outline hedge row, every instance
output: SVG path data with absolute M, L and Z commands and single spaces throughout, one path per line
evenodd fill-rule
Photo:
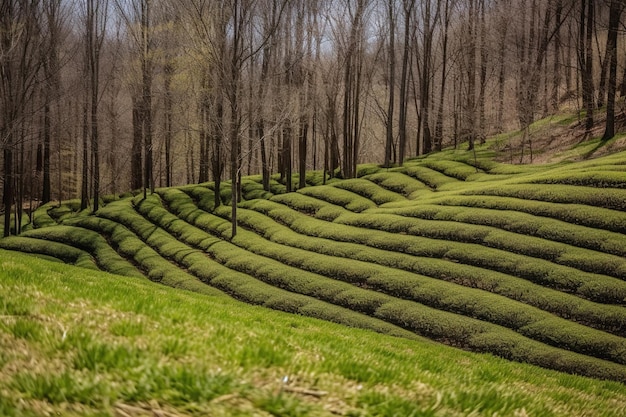
M 540 237 L 535 237 L 524 231 L 517 233 L 493 227 L 445 220 L 427 220 L 416 218 L 408 218 L 380 212 L 376 213 L 358 214 L 346 213 L 336 218 L 335 222 L 362 228 L 381 230 L 394 233 L 405 233 L 411 235 L 469 243 L 475 243 L 490 247 L 545 260 L 585 271 L 608 275 L 622 279 L 626 279 L 626 261 L 623 257 L 599 252 L 595 250 L 573 247 L 567 244 Z M 498 213 L 492 210 L 492 218 L 498 218 Z M 525 228 L 537 228 L 537 224 L 530 224 Z M 626 243 L 626 236 L 622 236 L 622 241 Z M 626 251 L 626 246 L 621 248 Z
M 537 340 L 619 362 L 626 361 L 626 350 L 620 348 L 626 343 L 625 339 L 593 330 L 576 323 L 572 323 L 529 305 L 488 292 L 466 287 L 440 280 L 378 265 L 378 259 L 371 263 L 321 254 L 274 243 L 254 233 L 239 229 L 238 235 L 232 242 L 253 253 L 274 259 L 284 264 L 321 275 L 355 284 L 367 288 L 373 288 L 395 297 L 409 299 L 434 308 L 457 313 L 487 321 L 510 328 Z M 561 324 L 555 331 L 553 325 L 555 321 Z M 220 210 L 222 216 L 227 215 L 226 210 Z M 547 327 L 543 332 L 543 322 Z M 626 319 L 625 313 L 621 319 Z M 572 340 L 572 335 L 578 336 Z
M 334 185 L 328 185 L 324 186 L 307 187 L 298 191 L 301 194 L 328 202 L 354 212 L 360 212 L 368 209 L 377 207 L 373 201 L 367 198 L 350 191 L 335 187 Z
M 405 163 L 405 170 L 406 174 L 418 180 L 434 190 L 439 189 L 447 185 L 453 184 L 457 184 L 460 182 L 457 178 L 450 177 L 435 170 L 417 164 Z
M 397 171 L 388 171 L 386 172 L 381 172 L 363 177 L 363 178 L 373 182 L 381 187 L 402 195 L 407 198 L 412 200 L 422 195 L 432 193 L 432 191 L 423 183 L 412 177 Z
M 293 221 L 298 215 L 294 211 L 274 202 L 266 201 L 255 201 L 241 204 L 238 216 L 239 222 L 267 239 L 290 246 L 325 254 L 341 257 L 355 259 L 401 269 L 463 285 L 490 291 L 534 306 L 558 315 L 594 327 L 621 335 L 626 335 L 626 313 L 622 307 L 596 303 L 539 285 L 520 278 L 498 272 L 440 259 L 419 257 L 355 244 L 302 235 L 281 223 L 283 219 L 291 216 Z
M 495 187 L 487 187 L 478 189 L 474 189 L 462 192 L 463 195 L 483 195 L 505 197 L 513 197 L 526 200 L 537 200 L 551 203 L 572 204 L 577 204 L 614 210 L 626 211 L 626 191 L 618 189 L 609 189 L 605 188 L 599 189 L 588 187 L 583 187 L 572 185 L 550 184 L 500 184 Z
M 577 171 L 573 172 L 553 173 L 549 173 L 539 177 L 535 177 L 528 182 L 535 184 L 560 184 L 601 188 L 615 188 L 622 189 L 626 188 L 626 176 L 624 172 L 619 172 L 603 170 L 596 170 L 583 172 Z
M 538 216 L 551 218 L 578 225 L 620 233 L 626 234 L 626 213 L 614 210 L 580 204 L 566 204 L 527 200 L 514 197 L 505 197 L 485 195 L 459 195 L 441 197 L 429 200 L 427 203 L 450 206 L 473 207 L 517 211 Z
M 490 226 L 516 233 L 533 236 L 587 249 L 591 249 L 622 257 L 626 256 L 626 236 L 622 234 L 574 224 L 551 218 L 538 216 L 518 211 L 473 207 L 448 206 L 429 204 L 416 204 L 410 207 L 394 208 L 382 208 L 371 212 L 389 213 L 428 220 L 444 220 L 477 225 Z M 616 273 L 601 270 L 611 275 Z
M 485 174 L 475 167 L 462 162 L 449 160 L 439 160 L 431 158 L 426 158 L 421 161 L 422 166 L 435 170 L 449 177 L 455 178 L 461 181 L 470 181 Z
M 371 200 L 374 204 L 379 205 L 391 202 L 403 201 L 406 200 L 403 196 L 395 192 L 386 189 L 369 180 L 361 178 L 357 178 L 353 179 L 349 179 L 334 183 L 333 186 L 349 191 Z
M 255 234 L 240 229 L 233 243 L 253 253 L 277 260 L 279 265 L 257 260 L 244 251 L 228 248 L 226 258 L 223 251 L 218 253 L 217 243 L 207 250 L 226 265 L 249 274 L 269 274 L 262 279 L 297 292 L 308 291 L 311 284 L 315 292 L 306 294 L 318 297 L 331 297 L 328 301 L 337 302 L 334 294 L 345 294 L 345 290 L 352 296 L 360 290 L 339 286 L 331 280 L 322 285 L 319 279 L 305 273 L 281 268 L 281 264 L 371 288 L 376 288 L 398 297 L 410 297 L 414 301 L 490 321 L 525 332 L 526 326 L 536 339 L 546 341 L 618 361 L 626 360 L 626 356 L 619 348 L 623 343 L 623 339 L 601 333 L 561 319 L 561 329 L 555 333 L 551 326 L 549 334 L 542 334 L 537 329 L 537 322 L 544 321 L 551 324 L 556 318 L 540 310 L 495 295 L 400 271 L 396 271 L 367 263 L 327 256 L 272 243 Z M 207 213 L 199 214 L 193 213 L 193 223 L 216 235 L 228 236 L 229 222 Z M 165 214 L 154 202 L 147 208 L 145 201 L 139 210 L 154 221 L 163 222 L 176 234 L 180 233 L 176 224 L 177 216 Z M 184 202 L 182 196 L 170 191 L 164 197 L 170 206 L 178 208 L 177 215 L 193 212 L 191 200 Z M 370 302 L 377 303 L 377 297 L 355 296 L 357 303 L 350 308 L 373 308 Z M 291 277 L 288 282 L 281 281 L 285 275 Z M 226 216 L 229 209 L 217 210 Z M 570 339 L 572 334 L 580 335 L 575 340 Z M 303 275 L 307 280 L 304 284 L 300 281 Z M 240 211 L 240 219 L 247 217 Z
M 208 295 L 221 295 L 221 292 L 202 283 L 198 279 L 182 270 L 167 260 L 140 239 L 126 227 L 110 219 L 91 216 L 79 219 L 75 223 L 82 227 L 93 230 L 108 236 L 111 241 L 117 246 L 117 250 L 124 256 L 132 259 L 150 280 L 172 287 L 202 293 Z M 111 203 L 113 209 L 131 210 L 127 200 L 117 203 Z M 106 213 L 109 206 L 100 210 Z
M 32 214 L 32 223 L 35 228 L 40 228 L 52 226 L 56 225 L 57 223 L 54 218 L 51 217 L 48 211 L 54 207 L 52 203 L 48 203 L 41 206 L 35 210 Z
M 331 225 L 319 219 L 313 219 L 293 211 L 282 211 L 277 219 L 300 233 L 339 241 L 356 243 L 417 256 L 443 258 L 520 277 L 542 285 L 563 291 L 574 293 L 585 298 L 602 303 L 626 304 L 626 282 L 612 277 L 581 271 L 574 268 L 527 256 L 508 252 L 475 244 L 454 242 L 375 230 L 368 230 L 357 227 L 339 224 L 335 222 Z
M 39 239 L 19 236 L 10 236 L 0 240 L 0 248 L 4 249 L 17 251 L 56 258 L 68 264 L 90 269 L 99 269 L 92 258 L 89 253 L 69 245 L 61 243 L 48 241 Z
M 284 205 L 304 214 L 310 215 L 314 215 L 316 218 L 331 221 L 345 213 L 347 210 L 342 207 L 330 203 L 301 193 L 289 193 L 272 197 L 271 201 Z
M 138 234 L 142 246 L 151 250 L 155 249 L 160 253 L 188 270 L 193 276 L 183 273 L 178 269 L 182 276 L 190 276 L 183 288 L 197 290 L 189 286 L 190 281 L 198 282 L 195 277 L 216 288 L 246 302 L 292 313 L 298 313 L 402 337 L 415 338 L 415 335 L 375 318 L 370 317 L 308 297 L 277 288 L 260 281 L 247 274 L 235 271 L 213 260 L 204 253 L 184 243 L 189 241 L 205 250 L 229 244 L 198 230 L 193 230 L 190 225 L 156 205 L 157 196 L 153 195 L 138 203 L 138 207 L 157 222 L 163 222 L 174 231 L 177 237 L 165 231 L 133 210 L 128 204 L 121 210 L 110 210 L 109 206 L 98 213 Z M 172 282 L 172 280 L 160 279 L 163 284 L 181 288 L 180 282 Z M 215 253 L 224 253 L 224 247 L 215 249 Z
M 144 275 L 128 261 L 119 255 L 99 233 L 79 227 L 67 225 L 56 225 L 58 226 L 31 230 L 20 235 L 26 237 L 61 243 L 66 245 L 75 247 L 90 254 L 101 269 L 116 274 L 126 276 L 144 277 Z
M 294 275 L 294 269 L 261 256 L 255 256 L 225 241 L 210 244 L 205 250 L 226 266 L 248 274 L 253 274 L 264 281 L 296 292 L 314 296 L 352 309 L 375 315 L 382 306 L 396 303 L 395 298 L 356 287 L 330 279 L 324 279 L 318 275 L 299 271 Z M 482 326 L 493 326 L 464 316 L 452 318 L 453 314 L 433 309 L 411 302 L 412 310 L 424 310 L 421 314 L 431 319 L 429 323 L 420 323 L 419 328 L 413 330 L 433 338 L 455 338 L 460 343 L 471 334 L 484 331 Z M 596 352 L 603 349 L 616 359 L 626 359 L 619 350 L 622 345 L 620 338 L 616 338 L 616 346 L 603 346 L 603 341 L 598 332 L 591 337 L 584 331 L 594 333 L 590 328 L 579 331 L 585 341 L 575 347 L 582 350 Z M 179 229 L 175 225 L 177 216 L 168 213 L 155 201 L 145 200 L 138 207 L 141 213 L 165 227 Z M 445 336 L 440 323 L 448 323 L 444 327 L 460 325 L 464 332 L 458 328 L 448 329 L 454 332 Z M 213 218 L 203 223 L 217 223 L 214 215 L 195 216 L 197 222 L 203 217 Z M 198 231 L 194 226 L 188 225 L 186 234 L 198 235 Z M 183 205 L 180 200 L 169 206 Z M 239 235 L 234 240 L 247 240 Z M 219 228 L 213 232 L 219 233 L 225 227 Z M 389 317 L 392 322 L 399 323 L 395 318 Z M 171 201 L 180 199 L 176 197 L 172 197 L 170 192 Z M 437 326 L 440 330 L 433 331 Z M 570 325 L 569 332 L 573 331 Z M 609 338 L 614 336 L 604 335 Z M 221 220 L 227 225 L 227 221 Z

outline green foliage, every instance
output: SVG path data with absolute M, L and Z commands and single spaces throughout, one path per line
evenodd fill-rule
M 358 179 L 352 179 L 346 180 L 333 184 L 335 187 L 347 190 L 365 197 L 373 202 L 377 205 L 380 205 L 391 202 L 403 201 L 406 199 L 392 191 L 387 190 L 375 184 L 374 182 L 364 179 L 356 178 Z
M 322 200 L 354 212 L 359 212 L 376 207 L 376 204 L 368 198 L 362 197 L 350 191 L 344 190 L 331 185 L 325 185 L 327 186 L 307 187 L 298 191 L 298 192 L 307 196 Z
M 448 176 L 437 171 L 418 164 L 405 164 L 407 174 L 423 183 L 434 190 L 439 189 L 450 184 L 455 184 L 460 180 Z
M 39 239 L 17 236 L 11 236 L 0 240 L 0 248 L 10 250 L 34 254 L 39 254 L 53 257 L 62 260 L 63 262 L 91 269 L 98 269 L 89 254 L 72 246 L 56 242 L 51 242 Z
M 613 417 L 623 414 L 626 395 L 623 384 L 566 375 L 521 364 L 512 364 L 489 355 L 476 355 L 430 342 L 389 337 L 301 317 L 277 313 L 245 305 L 223 297 L 210 297 L 177 291 L 132 277 L 120 280 L 111 275 L 69 268 L 17 254 L 10 259 L 2 254 L 0 297 L 26 292 L 38 309 L 37 314 L 53 336 L 37 340 L 20 339 L 20 349 L 0 349 L 3 365 L 0 383 L 0 411 L 7 416 L 39 415 L 43 406 L 50 414 L 111 415 L 132 412 L 139 414 L 232 415 L 254 415 L 265 412 L 280 415 L 330 415 L 330 410 L 348 415 L 433 415 L 467 414 L 469 409 L 475 416 L 523 413 L 562 416 L 578 413 Z M 464 337 L 468 347 L 479 347 L 516 360 L 533 351 L 534 361 L 573 372 L 594 370 L 594 375 L 619 379 L 623 371 L 621 366 L 535 344 L 512 332 L 500 332 L 497 327 L 477 323 L 472 330 L 489 330 Z M 327 319 L 341 319 L 341 311 L 312 299 L 305 311 Z M 120 326 L 107 324 L 110 317 L 118 318 L 114 323 L 143 323 L 140 332 L 120 332 Z M 421 316 L 414 311 L 403 315 L 403 301 L 389 304 L 389 311 L 395 309 L 411 324 Z M 0 332 L 0 337 L 14 344 L 13 336 Z M 344 309 L 346 317 L 358 318 L 356 313 Z M 454 321 L 443 321 L 442 326 L 455 326 Z M 439 322 L 431 331 L 441 331 Z
M 389 171 L 387 172 L 380 172 L 363 178 L 367 179 L 382 187 L 411 199 L 413 199 L 425 193 L 430 193 L 431 190 L 423 183 L 407 175 L 400 172 Z
M 447 160 L 438 160 L 430 158 L 427 158 L 422 161 L 421 165 L 428 168 L 438 171 L 449 177 L 452 177 L 462 181 L 468 181 L 476 178 L 479 173 L 479 169 L 462 162 Z
M 263 190 L 261 176 L 242 179 L 243 202 L 238 205 L 238 236 L 231 236 L 230 183 L 222 184 L 217 208 L 213 183 L 157 190 L 157 194 L 118 200 L 110 199 L 95 217 L 79 211 L 75 204 L 44 207 L 36 227 L 19 237 L 0 241 L 3 245 L 127 275 L 146 276 L 156 282 L 222 298 L 224 293 L 248 303 L 414 339 L 424 336 L 451 345 L 588 376 L 625 380 L 626 292 L 626 229 L 623 156 L 603 159 L 604 167 L 594 162 L 536 167 L 510 166 L 492 161 L 493 153 L 486 146 L 473 153 L 452 150 L 411 160 L 401 167 L 383 169 L 374 164 L 360 166 L 357 179 L 324 181 L 322 173 L 307 173 L 307 187 L 287 195 L 277 175 L 270 180 L 271 192 Z M 114 372 L 145 367 L 141 353 L 127 350 L 128 344 L 86 339 L 73 355 L 73 366 L 83 372 Z M 234 351 L 227 359 L 247 369 L 257 362 L 266 367 L 289 367 L 290 347 L 275 339 L 273 345 L 247 346 Z M 168 398 L 209 400 L 196 394 L 184 394 L 170 382 L 174 368 L 168 366 L 168 374 L 156 372 L 149 377 L 156 385 L 140 381 L 124 388 L 125 397 L 144 402 L 157 392 Z M 11 337 L 38 344 L 55 335 L 29 319 L 30 306 L 24 305 L 24 314 L 2 328 Z M 109 325 L 110 337 L 142 340 L 151 330 L 140 321 L 116 320 Z M 194 346 L 169 339 L 156 349 L 172 360 L 187 359 Z M 375 397 L 394 405 L 375 411 L 386 415 L 394 406 L 409 413 L 433 413 L 434 407 L 411 408 L 393 398 Z M 291 413 L 288 400 L 261 395 L 268 403 L 268 409 Z M 371 371 L 351 372 L 346 364 L 340 374 L 367 382 Z M 210 382 L 199 380 L 193 375 L 177 376 L 211 392 Z M 154 308 L 151 302 L 137 302 L 133 309 L 148 315 Z M 483 394 L 484 410 L 492 410 L 493 397 Z M 21 311 L 19 306 L 4 302 L 5 310 Z M 365 400 L 362 407 L 374 410 Z M 167 389 L 178 393 L 168 397 Z

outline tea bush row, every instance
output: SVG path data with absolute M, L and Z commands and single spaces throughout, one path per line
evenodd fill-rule
M 397 193 L 386 189 L 366 179 L 358 178 L 340 181 L 333 184 L 335 187 L 353 192 L 372 201 L 375 205 L 380 205 L 391 202 L 404 201 L 405 199 L 403 196 Z
M 532 236 L 524 231 L 520 233 L 511 232 L 494 227 L 447 220 L 427 220 L 416 218 L 403 218 L 399 216 L 385 213 L 357 214 L 346 213 L 336 218 L 335 222 L 362 228 L 381 230 L 394 233 L 405 233 L 411 235 L 469 243 L 476 243 L 485 246 L 542 259 L 585 271 L 608 275 L 622 279 L 626 279 L 626 261 L 623 257 L 602 253 L 595 250 L 585 249 L 554 241 L 545 238 Z M 498 212 L 492 211 L 492 218 L 497 218 Z M 539 227 L 532 223 L 526 229 Z
M 108 218 L 90 216 L 78 220 L 76 224 L 108 236 L 111 241 L 115 243 L 117 249 L 123 256 L 133 259 L 135 263 L 152 281 L 176 288 L 197 292 L 209 295 L 218 295 L 220 292 L 202 283 L 195 277 L 183 271 L 178 267 L 163 257 L 128 228 L 121 224 Z M 127 200 L 120 203 L 111 203 L 111 209 L 108 205 L 99 212 L 106 216 L 108 210 L 114 209 L 118 211 L 128 210 L 129 205 Z
M 319 199 L 355 212 L 360 212 L 371 208 L 375 208 L 376 204 L 372 201 L 353 192 L 336 187 L 332 185 L 327 185 L 325 186 L 309 187 L 299 190 L 298 193 Z
M 32 230 L 22 234 L 21 236 L 61 243 L 75 247 L 90 254 L 94 259 L 98 266 L 105 271 L 120 275 L 127 276 L 143 277 L 143 274 L 137 270 L 134 266 L 118 254 L 99 233 L 79 227 L 67 225 L 56 225 L 58 226 Z
M 179 234 L 178 238 L 158 227 L 138 213 L 131 210 L 111 212 L 104 210 L 100 213 L 132 228 L 144 241 L 144 247 L 153 247 L 161 254 L 185 268 L 195 277 L 241 300 L 288 312 L 304 314 L 345 324 L 400 336 L 413 338 L 413 336 L 392 325 L 321 301 L 316 299 L 276 288 L 257 279 L 223 265 L 219 261 L 228 257 L 228 243 L 197 230 L 177 217 L 166 211 L 155 202 L 156 195 L 138 203 L 137 208 L 156 221 L 162 222 L 169 228 L 173 228 L 175 234 Z M 180 288 L 180 284 L 167 280 L 160 280 L 162 283 Z M 195 243 L 202 252 L 182 242 Z M 187 289 L 198 290 L 187 286 Z M 236 259 L 232 262 L 242 261 Z
M 563 291 L 570 292 L 597 302 L 622 304 L 626 303 L 626 282 L 618 279 L 598 274 L 594 274 L 544 260 L 469 243 L 462 243 L 367 229 L 323 221 L 299 214 L 293 211 L 285 211 L 275 218 L 302 234 L 345 242 L 350 242 L 417 256 L 443 258 L 516 276 Z
M 438 160 L 430 158 L 426 158 L 421 161 L 421 165 L 434 170 L 440 172 L 448 177 L 452 177 L 458 180 L 463 181 L 471 180 L 481 174 L 480 170 L 475 167 L 462 162 L 447 160 Z
M 551 326 L 549 333 L 533 332 L 535 339 L 573 349 L 578 349 L 589 354 L 618 361 L 626 361 L 626 352 L 619 349 L 626 341 L 621 338 L 592 330 L 578 324 L 559 319 L 548 313 L 525 304 L 498 295 L 395 269 L 379 266 L 377 260 L 371 263 L 325 255 L 274 243 L 240 228 L 234 243 L 250 252 L 277 260 L 281 263 L 328 277 L 341 280 L 367 288 L 372 288 L 396 297 L 413 300 L 425 305 L 498 324 L 525 333 L 525 328 L 533 325 L 540 328 L 539 322 L 561 322 L 561 328 L 555 331 Z M 572 334 L 579 335 L 575 342 L 571 338 Z M 223 217 L 228 214 L 226 210 L 220 210 Z M 240 220 L 246 214 L 239 212 Z
M 489 195 L 460 195 L 442 197 L 431 199 L 427 203 L 446 206 L 471 207 L 517 211 L 537 216 L 547 217 L 578 225 L 620 233 L 626 234 L 626 213 L 620 211 L 580 204 L 569 204 L 553 203 L 542 201 L 525 200 L 517 197 L 504 197 Z
M 504 210 L 476 207 L 449 206 L 430 204 L 416 204 L 410 207 L 394 208 L 382 208 L 372 212 L 389 213 L 428 220 L 444 220 L 477 225 L 490 226 L 516 233 L 533 236 L 587 249 L 591 249 L 622 257 L 626 255 L 626 236 L 622 234 L 578 225 L 555 219 L 512 210 Z M 608 270 L 602 272 L 614 275 L 615 273 Z
M 461 194 L 468 195 L 483 195 L 505 197 L 512 197 L 527 200 L 535 200 L 553 203 L 586 205 L 601 208 L 626 211 L 626 191 L 620 189 L 583 187 L 572 185 L 550 184 L 502 184 L 495 187 L 491 187 L 476 189 L 465 191 Z
M 18 251 L 38 255 L 42 255 L 58 259 L 66 263 L 85 268 L 92 269 L 98 269 L 93 259 L 87 252 L 66 244 L 33 238 L 18 236 L 10 236 L 0 240 L 0 248 L 8 250 Z
M 332 221 L 347 211 L 346 209 L 342 207 L 317 198 L 300 193 L 289 193 L 272 197 L 271 201 L 287 206 L 304 214 L 313 215 L 317 218 Z
M 240 222 L 260 235 L 275 242 L 320 253 L 372 262 L 421 274 L 497 293 L 549 311 L 565 318 L 569 318 L 582 323 L 622 335 L 626 335 L 626 312 L 620 307 L 596 303 L 539 285 L 520 278 L 494 271 L 442 259 L 421 257 L 369 247 L 354 243 L 342 242 L 302 235 L 283 223 L 283 219 L 288 218 L 292 221 L 299 216 L 291 209 L 271 201 L 255 201 L 241 204 L 238 217 Z
M 275 244 L 240 228 L 234 243 L 250 252 L 277 260 L 279 264 L 271 263 L 264 259 L 252 257 L 246 251 L 230 248 L 226 251 L 217 252 L 217 243 L 207 250 L 225 265 L 251 275 L 261 274 L 264 281 L 295 291 L 322 298 L 328 301 L 344 303 L 343 298 L 347 292 L 357 302 L 349 308 L 358 309 L 365 308 L 370 313 L 378 299 L 370 296 L 358 296 L 360 289 L 339 286 L 330 279 L 324 285 L 314 276 L 284 268 L 282 264 L 369 288 L 376 288 L 394 296 L 407 297 L 424 304 L 498 323 L 515 329 L 519 329 L 542 320 L 551 321 L 553 316 L 533 308 L 495 295 L 457 286 L 452 284 L 356 261 L 323 255 Z M 563 320 L 561 337 L 554 334 L 538 335 L 539 338 L 566 346 L 572 333 L 584 335 L 590 332 L 593 336 L 586 339 L 582 335 L 572 347 L 604 357 L 619 361 L 626 360 L 623 353 L 617 348 L 623 344 L 623 339 L 595 331 Z M 206 226 L 213 225 L 206 230 L 216 235 L 225 234 L 229 223 L 222 219 L 223 225 L 210 213 L 194 216 L 195 221 L 205 218 L 213 218 L 202 222 Z M 157 220 L 163 215 L 152 217 L 149 210 L 143 213 Z M 224 216 L 230 211 L 225 207 L 220 214 Z M 171 227 L 175 222 L 170 219 L 165 222 Z M 336 300 L 334 294 L 341 294 L 342 299 Z M 283 281 L 285 276 L 291 277 L 287 282 Z M 240 219 L 246 215 L 240 211 Z M 403 287 L 399 291 L 394 285 Z
M 429 194 L 432 192 L 425 184 L 410 176 L 398 171 L 388 171 L 369 175 L 364 178 L 380 186 L 396 193 L 400 194 L 409 199 L 414 199 L 423 194 Z
M 329 279 L 324 279 L 314 274 L 308 274 L 301 272 L 294 276 L 293 269 L 263 257 L 251 256 L 249 252 L 243 250 L 225 241 L 213 243 L 207 251 L 227 267 L 244 272 L 248 275 L 252 274 L 266 282 L 301 293 L 329 300 L 340 305 L 348 305 L 350 309 L 354 309 L 378 316 L 377 311 L 386 305 L 396 303 L 393 297 L 378 294 Z M 468 335 L 478 331 L 489 324 L 481 322 L 474 323 L 471 318 L 463 316 L 445 319 L 450 313 L 432 309 L 411 302 L 414 310 L 425 310 L 421 317 L 431 317 L 431 320 L 422 320 L 417 328 L 409 329 L 433 338 L 456 338 L 456 342 L 463 344 Z M 144 201 L 138 209 L 155 220 L 160 219 L 166 224 L 174 224 L 165 213 L 160 213 L 155 202 L 146 205 Z M 453 328 L 451 333 L 443 336 L 443 329 L 452 330 L 448 327 Z M 400 323 L 396 318 L 387 317 L 393 323 Z M 586 348 L 592 350 L 597 348 L 597 344 Z
M 601 170 L 599 171 L 592 171 L 582 172 L 578 171 L 558 173 L 549 173 L 545 175 L 534 178 L 528 182 L 535 184 L 560 184 L 582 186 L 601 188 L 617 188 L 622 189 L 626 188 L 626 177 L 624 172 L 620 172 Z
M 406 174 L 416 179 L 425 184 L 432 189 L 436 190 L 450 184 L 456 184 L 460 182 L 457 178 L 450 177 L 435 170 L 416 164 L 405 163 L 405 170 Z

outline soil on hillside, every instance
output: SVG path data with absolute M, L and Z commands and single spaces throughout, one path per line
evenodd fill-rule
M 604 142 L 600 140 L 605 130 L 606 112 L 596 112 L 594 119 L 594 126 L 589 134 L 585 130 L 585 118 L 581 117 L 569 123 L 565 123 L 560 119 L 555 118 L 554 122 L 547 120 L 539 127 L 530 129 L 530 139 L 532 143 L 532 159 L 531 150 L 527 140 L 523 148 L 521 146 L 523 138 L 522 132 L 512 135 L 509 140 L 494 147 L 498 155 L 496 159 L 502 162 L 511 163 L 538 164 L 559 162 L 564 160 L 575 161 L 590 159 L 621 151 L 626 149 L 626 109 L 620 109 L 616 115 L 616 123 L 615 127 L 616 137 Z

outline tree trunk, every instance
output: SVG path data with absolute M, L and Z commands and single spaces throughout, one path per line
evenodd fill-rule
M 593 32 L 594 14 L 595 8 L 593 0 L 581 0 L 581 32 L 580 37 L 581 43 L 579 47 L 580 49 L 579 53 L 581 57 L 581 71 L 583 95 L 583 105 L 586 111 L 585 127 L 587 136 L 589 135 L 594 124 L 593 81 L 593 45 L 592 47 Z
M 395 33 L 396 29 L 394 12 L 395 6 L 394 2 L 388 1 L 388 8 L 389 30 L 388 59 L 388 86 L 389 90 L 387 115 L 386 124 L 386 135 L 384 161 L 384 167 L 391 167 L 391 154 L 394 137 L 393 130 L 395 102 L 395 49 Z
M 448 59 L 447 54 L 449 31 L 450 18 L 449 13 L 449 0 L 445 0 L 444 12 L 443 31 L 442 60 L 441 83 L 438 107 L 435 129 L 434 141 L 436 151 L 442 151 L 443 133 L 443 116 L 444 104 L 447 76 L 447 69 Z
M 142 114 L 140 101 L 134 94 L 132 97 L 132 138 L 131 161 L 131 189 L 136 190 L 141 189 L 143 182 L 143 162 L 142 151 L 143 131 Z
M 404 12 L 404 39 L 401 76 L 400 83 L 399 114 L 399 145 L 399 152 L 398 162 L 401 166 L 404 162 L 407 142 L 407 130 L 408 93 L 409 59 L 411 32 L 412 11 L 415 4 L 415 0 L 403 0 Z
M 172 109 L 172 96 L 171 85 L 174 69 L 173 64 L 169 63 L 164 66 L 164 74 L 165 106 L 164 113 L 165 159 L 165 172 L 166 180 L 165 185 L 168 187 L 172 186 L 172 161 L 171 157 L 172 139 L 173 134 L 172 127 L 173 120 Z
M 609 71 L 608 96 L 607 101 L 607 113 L 605 131 L 602 140 L 607 140 L 612 138 L 615 134 L 615 98 L 617 86 L 617 38 L 620 21 L 624 6 L 623 1 L 616 0 L 612 0 L 610 5 L 609 20 L 609 25 L 607 43 L 607 54 L 610 56 Z
M 51 201 L 51 189 L 50 158 L 51 127 L 49 92 L 46 91 L 44 99 L 44 115 L 43 138 L 43 176 L 42 205 Z

